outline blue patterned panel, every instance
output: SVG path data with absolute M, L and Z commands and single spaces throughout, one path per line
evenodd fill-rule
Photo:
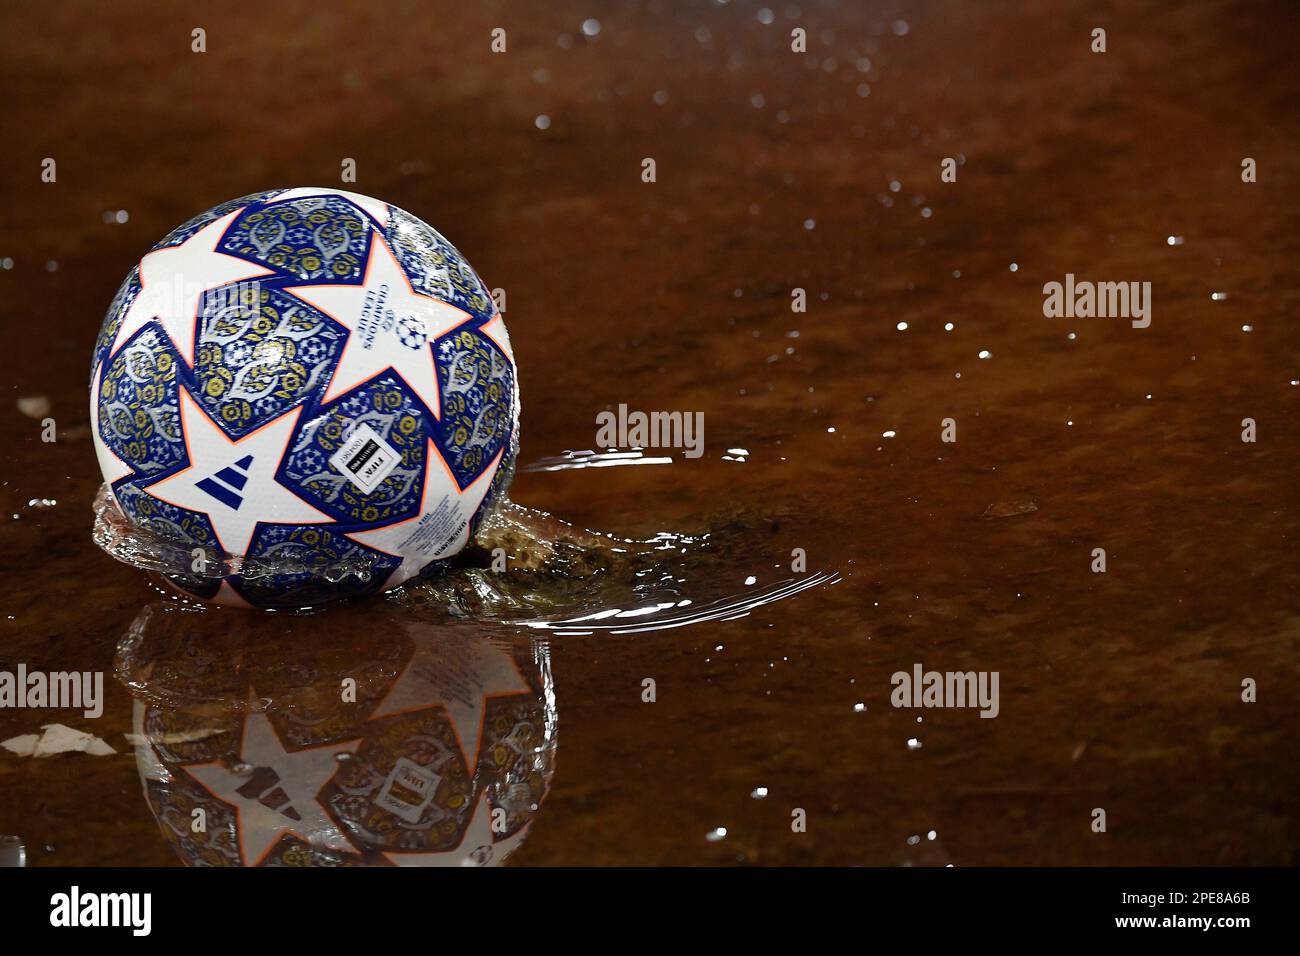
M 216 557 L 221 553 L 215 533 L 206 515 L 180 508 L 149 495 L 133 481 L 127 481 L 115 487 L 114 496 L 125 514 L 132 522 L 182 545 L 205 547 L 210 557 Z
M 316 507 L 344 522 L 369 524 L 413 516 L 421 498 L 426 457 L 425 415 L 418 401 L 403 385 L 399 376 L 384 374 L 331 403 L 312 419 L 299 423 L 280 473 L 283 483 Z M 355 424 L 366 424 L 397 452 L 401 460 L 383 482 L 367 495 L 328 463 Z
M 91 380 L 93 385 L 94 369 L 107 358 L 106 351 L 111 347 L 121 325 L 122 319 L 140 291 L 139 271 L 138 266 L 132 269 L 117 291 L 107 311 L 106 316 L 95 345 L 92 359 Z
M 241 207 L 261 200 L 271 195 L 273 191 L 262 191 L 222 203 L 196 216 L 174 229 L 153 247 L 154 250 L 181 244 L 206 226 Z
M 105 368 L 97 397 L 100 437 L 111 451 L 142 475 L 154 475 L 182 461 L 186 454 L 179 416 L 179 386 L 177 376 L 180 360 L 166 336 L 152 323 L 124 345 Z
M 443 454 L 462 488 L 466 487 L 493 459 L 508 441 L 511 427 L 514 380 L 511 363 L 487 338 L 467 328 L 440 338 L 435 344 L 441 397 L 441 420 L 437 425 Z
M 480 319 L 489 320 L 495 313 L 489 292 L 465 259 L 447 240 L 424 222 L 395 207 L 391 207 L 391 216 L 385 235 L 416 290 L 450 304 Z
M 281 562 L 295 570 L 288 573 L 275 573 L 254 577 L 242 576 L 232 582 L 232 586 L 249 602 L 261 607 L 280 608 L 310 607 L 343 597 L 359 596 L 375 592 L 384 584 L 392 570 L 400 564 L 399 559 L 363 547 L 342 534 L 311 525 L 262 525 L 258 530 L 249 548 L 249 555 L 258 561 L 270 564 Z M 331 569 L 346 569 L 349 573 L 337 575 L 339 580 L 332 582 L 324 575 Z M 355 571 L 363 571 L 367 576 L 363 579 Z
M 254 206 L 237 218 L 227 232 L 218 250 L 295 276 L 301 280 L 321 283 L 358 281 L 365 269 L 372 232 L 372 220 L 354 205 L 341 197 L 321 196 Z
M 231 437 L 240 438 L 295 406 L 326 386 L 346 333 L 339 325 L 301 301 L 267 282 L 234 283 L 203 299 L 195 367 L 198 398 L 208 413 Z

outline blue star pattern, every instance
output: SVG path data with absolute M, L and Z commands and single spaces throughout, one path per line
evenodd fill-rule
M 462 487 L 468 485 L 495 456 L 504 445 L 511 428 L 511 400 L 514 388 L 512 366 L 508 358 L 484 336 L 468 330 L 439 339 L 435 346 L 441 379 L 442 415 L 437 427 L 445 457 Z
M 289 273 L 301 280 L 321 281 L 344 281 L 357 279 L 365 262 L 373 224 L 367 215 L 350 202 L 338 197 L 306 197 L 268 205 L 252 205 L 237 218 L 220 246 L 223 251 L 262 265 Z
M 424 222 L 399 209 L 393 208 L 391 222 L 384 233 L 415 288 L 458 307 L 478 318 L 490 321 L 495 311 L 489 291 L 461 254 L 443 237 Z
M 198 398 L 212 417 L 232 436 L 244 435 L 307 399 L 327 376 L 347 335 L 335 322 L 272 285 L 263 283 L 234 289 L 231 295 L 210 297 L 200 319 L 195 366 L 199 387 Z
M 100 438 L 118 457 L 132 465 L 136 471 L 146 476 L 160 473 L 179 463 L 186 453 L 179 418 L 178 358 L 163 334 L 151 328 L 147 328 L 119 350 L 107 365 L 97 395 Z
M 395 375 L 384 375 L 348 394 L 302 425 L 284 459 L 283 478 L 300 489 L 315 506 L 343 521 L 372 525 L 412 516 L 418 504 L 426 460 L 425 417 L 421 408 Z M 367 494 L 360 491 L 328 463 L 348 437 L 348 429 L 359 424 L 367 425 L 401 455 L 399 463 L 377 488 Z
M 205 226 L 242 207 L 251 207 L 263 200 L 274 195 L 276 191 L 263 191 L 221 203 L 194 217 L 174 229 L 154 246 L 154 250 L 175 246 L 190 238 Z

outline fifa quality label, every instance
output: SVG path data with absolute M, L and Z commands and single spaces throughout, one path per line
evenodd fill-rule
M 417 764 L 405 757 L 400 757 L 386 780 L 383 788 L 374 801 L 377 805 L 409 823 L 418 823 L 424 811 L 432 801 L 442 777 L 427 768 Z
M 397 452 L 366 424 L 362 423 L 355 428 L 349 438 L 330 459 L 330 464 L 364 493 L 369 493 L 378 487 L 399 462 L 400 458 Z

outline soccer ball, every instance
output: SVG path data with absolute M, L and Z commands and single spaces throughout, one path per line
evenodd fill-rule
M 488 290 L 459 252 L 429 225 L 397 207 L 354 193 L 321 187 L 266 191 L 218 205 L 169 233 L 132 269 L 110 305 L 94 351 L 90 408 L 93 438 L 102 473 L 127 522 L 189 553 L 193 559 L 165 575 L 172 585 L 214 603 L 293 609 L 391 588 L 443 563 L 465 547 L 485 513 L 503 497 L 513 472 L 519 407 L 515 362 L 504 323 Z

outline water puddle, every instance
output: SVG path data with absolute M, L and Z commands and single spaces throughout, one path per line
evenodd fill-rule
M 556 764 L 558 716 L 548 642 L 555 636 L 639 634 L 743 617 L 764 606 L 840 580 L 834 571 L 761 582 L 751 568 L 737 568 L 735 556 L 762 553 L 761 523 L 731 518 L 705 534 L 661 532 L 641 540 L 581 529 L 542 511 L 504 501 L 484 522 L 471 545 L 438 573 L 372 599 L 332 604 L 326 613 L 215 611 L 178 595 L 145 606 L 116 648 L 115 673 L 134 698 L 130 735 L 142 793 L 169 847 L 187 865 L 488 865 L 503 862 L 525 840 L 548 792 Z M 190 553 L 170 539 L 124 522 L 106 488 L 95 504 L 95 541 L 116 559 L 163 577 L 189 565 Z M 229 560 L 207 564 L 205 576 L 308 573 L 332 582 L 368 568 Z M 605 460 L 599 456 L 564 456 L 538 468 Z
M 758 607 L 840 580 L 835 572 L 817 572 L 759 585 L 757 577 L 731 565 L 722 555 L 756 553 L 755 530 L 736 520 L 719 530 L 693 535 L 666 531 L 642 540 L 578 528 L 552 515 L 505 500 L 484 521 L 472 543 L 442 570 L 387 593 L 380 599 L 432 619 L 466 619 L 484 622 L 506 622 L 563 634 L 636 633 L 743 616 Z M 176 574 L 215 580 L 238 573 L 246 579 L 269 574 L 309 575 L 324 583 L 337 583 L 352 575 L 366 580 L 372 570 L 364 558 L 353 557 L 334 563 L 307 563 L 293 557 L 207 561 L 196 568 L 191 551 L 160 533 L 130 525 L 120 514 L 106 485 L 96 497 L 94 541 L 115 559 L 163 577 Z M 193 603 L 177 595 L 178 603 Z

